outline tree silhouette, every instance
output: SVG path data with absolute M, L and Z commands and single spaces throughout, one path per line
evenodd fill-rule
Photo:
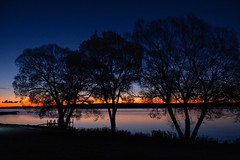
M 235 69 L 229 70 L 231 67 L 236 66 L 233 58 L 238 54 L 238 42 L 233 31 L 222 28 L 213 27 L 190 13 L 187 17 L 169 17 L 164 20 L 158 20 L 145 24 L 144 21 L 139 21 L 135 24 L 135 28 L 132 36 L 134 40 L 142 45 L 146 51 L 145 54 L 142 70 L 142 78 L 141 83 L 144 89 L 144 93 L 145 97 L 152 98 L 158 97 L 164 101 L 167 105 L 168 111 L 180 138 L 189 139 L 195 139 L 200 126 L 207 111 L 207 105 L 204 105 L 198 122 L 195 127 L 191 137 L 190 132 L 190 117 L 188 111 L 188 105 L 189 101 L 203 101 L 206 103 L 222 99 L 227 94 L 224 90 L 225 86 L 231 83 L 234 78 Z M 171 105 L 172 102 L 182 103 L 185 116 L 185 133 L 183 134 L 173 113 Z
M 228 92 L 232 93 L 235 89 L 231 86 L 235 84 L 235 88 L 239 88 L 236 82 L 237 78 L 237 68 L 239 68 L 237 64 L 238 45 L 238 41 L 234 32 L 234 31 L 223 28 L 214 27 L 210 26 L 208 30 L 205 41 L 207 42 L 205 48 L 206 48 L 203 53 L 198 55 L 193 63 L 194 67 L 194 71 L 198 78 L 198 83 L 195 90 L 195 99 L 199 99 L 201 101 L 205 104 L 202 108 L 202 111 L 198 121 L 192 133 L 191 139 L 195 139 L 198 131 L 203 120 L 205 116 L 208 112 L 208 103 L 223 102 L 228 102 L 228 100 L 235 101 L 237 98 L 231 95 L 229 96 Z M 199 61 L 197 66 L 195 61 Z
M 24 50 L 22 54 L 17 58 L 15 62 L 19 69 L 19 73 L 15 76 L 13 84 L 15 95 L 23 97 L 28 97 L 30 102 L 34 103 L 43 104 L 43 106 L 56 106 L 58 111 L 58 125 L 62 128 L 66 128 L 69 122 L 77 103 L 81 101 L 83 104 L 90 96 L 87 89 L 88 82 L 86 74 L 83 69 L 83 65 L 77 67 L 69 64 L 73 55 L 70 50 L 62 48 L 56 45 L 48 44 L 50 45 L 44 45 L 39 48 L 29 49 Z M 84 95 L 81 94 L 83 91 Z
M 146 24 L 142 21 L 138 21 L 135 25 L 135 27 L 133 35 L 133 39 L 143 46 L 147 53 L 144 56 L 144 62 L 142 66 L 142 79 L 139 81 L 144 90 L 143 94 L 146 98 L 150 98 L 150 99 L 158 97 L 164 101 L 168 107 L 168 111 L 171 117 L 179 136 L 183 139 L 183 135 L 176 119 L 173 113 L 171 105 L 171 101 L 173 100 L 173 95 L 175 92 L 174 76 L 171 67 L 174 55 L 177 51 L 174 44 L 177 31 L 170 24 L 176 21 L 170 17 L 168 20 L 164 21 L 160 20 L 151 22 L 150 24 Z M 169 28 L 173 28 L 173 30 L 169 30 Z
M 199 74 L 199 82 L 197 90 L 197 93 L 205 104 L 211 102 L 215 102 L 226 101 L 227 94 L 225 88 L 230 87 L 232 83 L 237 84 L 234 82 L 237 78 L 238 70 L 237 72 L 239 58 L 238 57 L 239 52 L 238 51 L 238 41 L 236 35 L 234 31 L 223 28 L 212 27 L 209 31 L 210 32 L 207 37 L 207 45 L 204 54 L 197 56 L 199 62 L 200 60 L 200 65 L 205 67 L 201 72 L 196 69 L 194 70 L 199 71 L 195 74 Z M 195 66 L 195 68 L 200 68 L 199 66 Z M 234 99 L 234 97 L 230 98 L 228 99 Z
M 129 42 L 118 34 L 111 31 L 101 33 L 102 37 L 98 36 L 96 32 L 90 40 L 83 42 L 80 47 L 80 51 L 85 53 L 89 57 L 90 73 L 91 80 L 96 84 L 96 87 L 93 94 L 94 98 L 98 99 L 105 102 L 108 107 L 108 111 L 111 124 L 111 128 L 114 133 L 116 129 L 116 118 L 117 106 L 122 96 L 128 93 L 131 88 L 131 84 L 138 78 L 138 70 L 141 66 L 142 49 L 138 46 L 130 42 Z
M 65 83 L 64 87 L 65 87 L 66 106 L 64 110 L 64 114 L 68 113 L 66 119 L 66 124 L 68 124 L 73 113 L 78 103 L 79 104 L 89 103 L 89 101 L 88 101 L 92 94 L 94 90 L 94 85 L 89 77 L 89 66 L 87 56 L 83 53 L 79 53 L 78 51 L 74 51 L 67 57 L 66 62 L 67 66 L 66 68 L 67 73 L 65 76 Z

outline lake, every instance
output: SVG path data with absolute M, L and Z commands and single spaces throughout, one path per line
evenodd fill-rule
M 140 133 L 151 134 L 152 130 L 156 130 L 176 132 L 176 130 L 168 113 L 166 109 L 163 108 L 159 109 L 118 109 L 116 116 L 116 126 L 118 130 L 126 130 L 132 133 Z M 212 109 L 206 114 L 198 132 L 197 136 L 207 136 L 210 138 L 217 139 L 221 142 L 227 141 L 232 142 L 240 137 L 240 109 L 220 108 L 222 109 Z M 37 125 L 46 123 L 51 120 L 53 121 L 57 121 L 57 117 L 54 111 L 40 118 L 38 114 L 40 109 L 27 109 L 21 108 L 15 109 L 9 108 L 11 109 L 0 109 L 0 110 L 5 111 L 19 111 L 18 115 L 0 115 L 0 123 L 15 124 L 24 124 Z M 83 128 L 101 128 L 106 127 L 110 128 L 110 122 L 107 109 L 85 110 L 87 109 L 77 109 L 75 115 L 73 119 L 73 126 L 80 129 Z M 201 110 L 197 108 L 193 109 L 190 109 L 189 112 L 191 123 L 191 131 L 192 131 L 197 122 L 201 112 Z M 184 131 L 184 114 L 182 108 L 173 109 L 176 118 L 179 123 L 181 129 Z

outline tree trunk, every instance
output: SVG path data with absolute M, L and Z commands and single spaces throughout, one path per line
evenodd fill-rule
M 207 106 L 203 106 L 201 110 L 201 114 L 199 119 L 195 127 L 191 136 L 191 140 L 195 140 L 200 127 L 202 123 L 207 112 L 208 106 L 206 105 Z
M 185 104 L 184 102 L 184 106 L 185 120 L 185 139 L 189 139 L 190 137 L 190 120 L 188 111 L 187 106 L 186 102 Z
M 112 105 L 111 109 L 110 107 L 108 107 L 108 111 L 110 120 L 111 128 L 111 130 L 114 134 L 116 131 L 116 117 L 117 107 L 116 106 L 112 104 Z
M 67 116 L 65 123 L 65 128 L 67 128 L 70 122 L 73 112 L 75 109 L 75 105 L 72 105 L 69 113 Z
M 65 129 L 64 126 L 64 116 L 63 105 L 57 100 L 55 100 L 57 105 L 58 113 L 58 127 L 64 129 Z
M 64 122 L 64 116 L 62 110 L 63 109 L 58 109 L 58 116 L 59 114 L 58 121 L 58 127 L 64 129 L 65 129 Z
M 168 110 L 168 112 L 171 118 L 176 129 L 180 139 L 183 139 L 184 137 L 183 133 L 182 132 L 176 119 L 173 113 L 172 108 L 170 104 L 167 104 Z
M 111 127 L 111 130 L 114 134 L 116 131 L 116 122 L 115 115 L 112 111 Z

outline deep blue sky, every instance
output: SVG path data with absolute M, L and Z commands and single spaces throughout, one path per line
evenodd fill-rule
M 0 87 L 0 102 L 5 99 L 14 100 L 14 95 L 12 85 L 13 78 L 17 73 L 17 68 L 14 63 L 17 56 L 21 54 L 24 49 L 38 47 L 44 44 L 55 43 L 63 47 L 67 47 L 71 49 L 77 49 L 79 45 L 83 40 L 87 40 L 96 30 L 100 32 L 102 31 L 111 30 L 119 32 L 132 32 L 135 20 L 142 19 L 148 21 L 156 19 L 163 19 L 169 16 L 180 16 L 185 15 L 191 12 L 200 18 L 213 25 L 235 29 L 240 35 L 240 0 L 137 0 L 115 0 L 54 0 L 0 0 Z

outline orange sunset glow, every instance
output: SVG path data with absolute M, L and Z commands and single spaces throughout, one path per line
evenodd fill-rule
M 32 106 L 30 107 L 42 106 L 42 104 L 37 104 L 31 103 L 26 99 L 22 100 L 19 98 L 11 98 L 5 97 L 0 99 L 0 107 L 17 107 Z M 129 102 L 121 100 L 119 100 L 119 104 L 142 104 L 146 103 L 157 104 L 164 104 L 164 101 L 160 99 L 155 99 L 150 101 L 148 100 L 144 100 L 140 98 L 135 98 L 134 101 Z M 91 99 L 91 104 L 105 104 L 105 102 L 104 101 L 96 100 Z M 194 100 L 190 100 L 189 103 L 203 103 L 203 101 L 197 100 L 199 101 Z M 180 103 L 180 102 L 176 100 L 172 100 L 173 105 L 174 104 L 176 104 Z M 8 101 L 8 103 L 5 102 Z M 183 103 L 182 101 L 181 103 Z

